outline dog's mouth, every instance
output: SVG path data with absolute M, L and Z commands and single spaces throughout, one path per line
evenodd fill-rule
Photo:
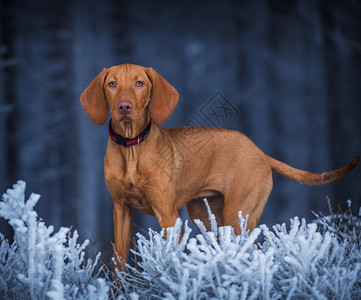
M 132 114 L 121 114 L 115 119 L 119 122 L 133 122 L 134 120 L 132 116 L 130 115 Z
M 128 115 L 124 115 L 120 117 L 120 122 L 130 122 L 135 121 Z

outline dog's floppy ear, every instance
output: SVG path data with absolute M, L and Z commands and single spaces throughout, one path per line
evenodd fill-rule
M 98 125 L 102 125 L 106 122 L 108 115 L 109 111 L 107 102 L 105 96 L 103 87 L 105 79 L 110 69 L 103 69 L 92 81 L 89 85 L 83 92 L 80 97 L 81 103 L 85 111 L 89 117 L 94 123 Z
M 175 88 L 171 85 L 160 75 L 156 71 L 151 68 L 148 68 L 145 70 L 152 84 L 152 88 L 150 100 L 149 107 L 150 114 L 153 122 L 158 125 L 162 125 L 169 117 L 178 103 L 179 95 Z

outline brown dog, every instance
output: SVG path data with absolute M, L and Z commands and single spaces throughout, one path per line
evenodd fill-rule
M 189 217 L 193 220 L 199 218 L 209 228 L 208 214 L 202 199 L 206 197 L 217 220 L 218 225 L 233 225 L 236 234 L 240 233 L 238 211 L 242 210 L 244 215 L 249 214 L 248 226 L 251 230 L 256 227 L 272 188 L 272 171 L 298 182 L 310 185 L 320 185 L 344 176 L 358 164 L 358 157 L 347 165 L 337 170 L 320 174 L 311 173 L 293 168 L 264 154 L 253 142 L 240 132 L 208 127 L 186 127 L 166 129 L 160 127 L 169 117 L 177 104 L 179 95 L 175 89 L 153 69 L 129 64 L 125 64 L 105 69 L 96 76 L 81 96 L 81 102 L 90 119 L 98 125 L 106 123 L 110 107 L 111 119 L 109 126 L 110 137 L 104 161 L 105 167 L 105 181 L 114 201 L 115 248 L 121 258 L 127 261 L 130 244 L 132 223 L 132 206 L 147 214 L 155 216 L 162 228 L 172 227 L 179 216 L 177 210 L 186 204 Z M 199 142 L 205 144 L 201 147 L 193 148 Z

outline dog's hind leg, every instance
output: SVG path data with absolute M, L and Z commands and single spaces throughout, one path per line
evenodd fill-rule
M 211 231 L 211 226 L 208 213 L 207 208 L 204 202 L 203 198 L 194 198 L 187 203 L 186 206 L 188 213 L 189 217 L 194 224 L 194 219 L 198 219 L 202 221 L 208 231 Z M 223 218 L 223 214 L 222 214 L 224 203 L 224 196 L 220 193 L 215 196 L 211 196 L 206 198 L 209 205 L 212 213 L 215 215 L 217 224 L 218 227 L 224 225 Z
M 252 183 L 248 182 L 242 186 L 242 183 L 233 183 L 230 190 L 225 192 L 225 198 L 223 212 L 224 225 L 229 225 L 233 227 L 235 234 L 240 234 L 241 232 L 238 213 L 241 211 L 244 218 L 248 215 L 247 229 L 253 230 L 257 225 L 262 214 L 266 203 L 272 189 L 272 175 Z

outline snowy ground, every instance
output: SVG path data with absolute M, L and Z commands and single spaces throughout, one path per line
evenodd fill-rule
M 25 201 L 25 182 L 20 181 L 7 191 L 0 202 L 0 216 L 8 220 L 15 232 L 14 243 L 10 245 L 0 233 L 0 299 L 221 299 L 361 299 L 361 215 L 352 217 L 350 208 L 344 213 L 319 218 L 317 223 L 307 224 L 305 220 L 295 217 L 290 220 L 289 229 L 285 224 L 273 226 L 272 230 L 263 224 L 251 232 L 246 231 L 247 219 L 239 215 L 242 236 L 235 236 L 231 227 L 217 228 L 214 217 L 210 212 L 212 231 L 207 233 L 201 221 L 197 224 L 201 231 L 195 238 L 190 238 L 190 227 L 179 219 L 174 228 L 167 229 L 168 240 L 164 240 L 164 231 L 159 233 L 149 229 L 149 236 L 138 235 L 136 250 L 133 255 L 137 258 L 136 267 L 128 266 L 129 274 L 118 274 L 117 286 L 123 287 L 118 296 L 113 295 L 115 289 L 110 279 L 113 275 L 101 262 L 100 254 L 93 258 L 85 258 L 85 251 L 89 242 L 79 243 L 77 231 L 71 232 L 69 228 L 62 228 L 54 234 L 54 227 L 45 225 L 39 218 L 34 208 L 41 196 L 33 194 Z M 182 242 L 178 243 L 178 237 L 181 230 L 183 234 Z

